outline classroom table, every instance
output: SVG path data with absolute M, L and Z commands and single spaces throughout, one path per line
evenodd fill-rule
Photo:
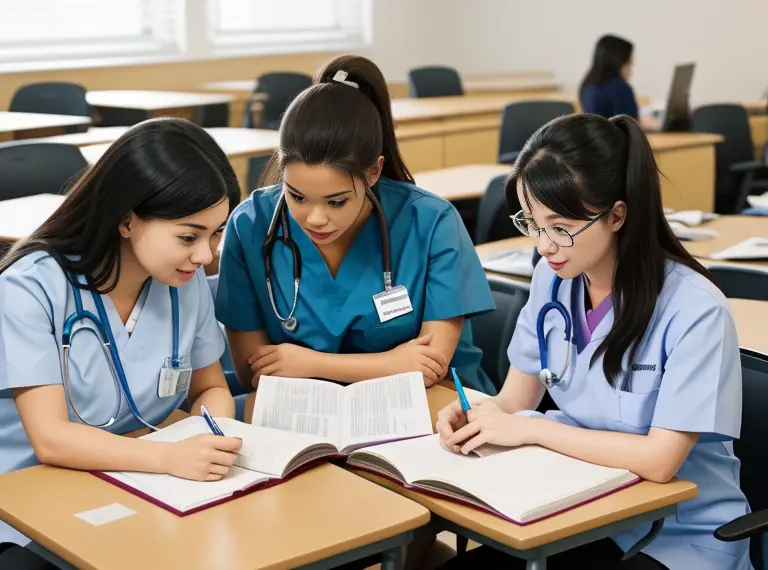
M 646 481 L 547 519 L 525 526 L 516 525 L 488 513 L 450 501 L 411 491 L 374 475 L 358 470 L 351 471 L 411 499 L 428 508 L 432 514 L 431 526 L 438 530 L 446 530 L 527 560 L 527 570 L 544 570 L 548 556 L 624 531 L 639 524 L 655 522 L 675 513 L 677 504 L 696 497 L 698 487 L 690 482 L 676 479 L 664 485 Z M 438 411 L 456 399 L 455 391 L 441 385 L 436 385 L 426 391 L 434 425 Z M 661 525 L 655 524 L 654 532 L 661 530 Z
M 66 132 L 67 128 L 91 124 L 91 119 L 88 117 L 64 115 L 0 111 L 0 143 L 18 139 L 25 139 L 42 137 L 60 134 Z
M 250 158 L 272 155 L 279 143 L 279 132 L 269 130 L 236 128 L 230 127 L 207 128 L 206 130 L 227 155 L 238 178 L 241 188 L 242 198 L 246 197 L 252 189 L 248 187 L 248 167 Z M 93 164 L 103 155 L 111 143 L 102 143 L 82 146 L 81 151 L 88 162 Z
M 765 324 L 768 320 L 768 302 L 764 301 L 733 298 L 728 300 L 736 324 L 740 347 L 764 354 L 768 354 L 768 337 L 765 333 Z
M 472 164 L 430 171 L 414 173 L 415 183 L 421 188 L 427 190 L 450 201 L 477 199 L 481 198 L 491 180 L 500 175 L 509 175 L 512 167 L 508 165 L 490 164 Z
M 60 205 L 64 200 L 64 196 L 51 194 L 39 194 L 31 196 L 6 200 L 0 200 L 0 242 L 12 243 L 27 237 L 39 227 Z
M 182 117 L 194 122 L 198 121 L 198 109 L 203 106 L 232 103 L 233 97 L 229 95 L 218 93 L 197 93 L 162 91 L 136 90 L 111 90 L 107 91 L 87 91 L 86 100 L 93 108 L 95 117 L 102 108 L 146 111 L 150 117 L 169 116 Z
M 46 466 L 38 466 L 0 475 L 0 518 L 33 540 L 32 549 L 62 569 L 109 570 L 132 570 L 138 568 L 178 568 L 207 570 L 215 568 L 275 570 L 293 568 L 323 569 L 381 554 L 383 570 L 402 569 L 404 548 L 412 539 L 414 531 L 428 523 L 430 515 L 426 508 L 331 464 L 325 464 L 301 474 L 283 483 L 185 517 L 179 517 L 88 473 Z M 101 526 L 92 526 L 73 516 L 77 513 L 113 504 L 118 503 L 136 512 L 132 515 Z M 177 420 L 186 415 L 177 411 L 172 418 Z

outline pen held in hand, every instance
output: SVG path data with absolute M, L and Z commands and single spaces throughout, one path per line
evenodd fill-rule
M 453 379 L 456 390 L 458 394 L 461 407 L 463 412 L 466 414 L 471 408 L 465 393 L 462 385 L 456 372 L 455 368 L 451 367 L 450 369 Z
M 219 427 L 204 405 L 201 405 L 201 414 L 210 428 L 214 435 L 224 436 L 223 432 Z

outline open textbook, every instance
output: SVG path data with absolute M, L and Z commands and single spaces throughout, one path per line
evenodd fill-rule
M 324 460 L 346 454 L 359 447 L 380 442 L 433 434 L 423 379 L 421 373 L 409 373 L 342 386 L 325 381 L 268 377 L 261 378 L 254 412 L 255 426 L 227 418 L 214 418 L 225 436 L 242 438 L 243 443 L 237 461 L 225 478 L 214 482 L 198 482 L 163 474 L 128 472 L 93 472 L 97 476 L 140 496 L 180 516 L 204 509 L 266 486 L 271 486 Z M 202 417 L 192 416 L 140 438 L 153 441 L 176 442 L 202 434 L 210 434 L 211 430 Z
M 578 460 L 538 446 L 524 446 L 516 448 L 502 448 L 494 446 L 483 446 L 468 456 L 453 453 L 443 448 L 437 434 L 433 436 L 377 445 L 354 452 L 348 458 L 347 465 L 382 476 L 408 488 L 428 494 L 450 499 L 487 511 L 519 525 L 529 524 L 593 500 L 641 481 L 639 477 L 627 470 L 604 467 Z

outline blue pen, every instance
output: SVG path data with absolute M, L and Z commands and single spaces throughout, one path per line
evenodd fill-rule
M 458 394 L 462 410 L 466 414 L 470 409 L 470 405 L 468 401 L 462 385 L 456 372 L 455 368 L 450 368 L 456 390 Z
M 208 411 L 204 405 L 201 405 L 201 414 L 207 423 L 214 435 L 224 436 L 224 434 Z

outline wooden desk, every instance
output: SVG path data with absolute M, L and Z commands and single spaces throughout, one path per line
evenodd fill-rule
M 475 164 L 422 172 L 414 174 L 416 184 L 420 187 L 436 194 L 450 201 L 481 198 L 484 193 L 489 182 L 498 175 L 509 175 L 512 166 L 493 164 Z
M 586 542 L 600 539 L 642 523 L 648 523 L 675 513 L 677 504 L 697 496 L 697 485 L 686 481 L 674 480 L 666 485 L 646 481 L 548 519 L 527 526 L 519 526 L 487 513 L 449 501 L 410 491 L 379 477 L 354 469 L 357 474 L 426 506 L 432 513 L 432 523 L 439 528 L 460 534 L 482 544 L 488 544 L 521 558 L 528 559 L 528 568 L 545 568 L 541 563 L 546 557 Z M 437 384 L 426 391 L 434 424 L 438 411 L 456 399 L 455 391 Z
M 65 132 L 67 127 L 86 125 L 91 124 L 91 119 L 87 117 L 49 114 L 0 111 L 0 143 L 12 140 L 42 137 L 60 134 Z
M 413 530 L 428 523 L 430 516 L 426 508 L 390 492 L 336 466 L 326 464 L 304 473 L 278 486 L 256 492 L 225 504 L 184 517 L 179 517 L 88 473 L 45 466 L 32 467 L 0 476 L 0 518 L 33 540 L 36 552 L 71 563 L 67 568 L 126 570 L 138 568 L 233 569 L 289 569 L 322 562 L 323 569 L 383 552 L 387 555 L 385 567 L 400 568 L 401 557 L 394 554 L 411 539 Z M 75 513 L 118 503 L 137 513 L 106 525 L 94 527 L 74 517 Z
M 248 163 L 250 158 L 262 156 L 270 156 L 279 145 L 279 132 L 269 130 L 234 128 L 230 127 L 205 129 L 216 141 L 229 158 L 240 184 L 243 198 L 247 196 L 251 189 L 247 187 L 248 175 Z M 111 143 L 104 143 L 82 146 L 81 151 L 88 162 L 93 164 L 102 156 Z
M 66 134 L 41 138 L 38 140 L 48 142 L 55 142 L 75 145 L 81 147 L 98 144 L 111 143 L 121 137 L 130 127 L 126 126 L 113 126 L 111 127 L 90 127 L 87 132 Z
M 256 79 L 250 80 L 236 80 L 209 82 L 204 83 L 199 86 L 200 90 L 226 93 L 233 98 L 230 104 L 230 126 L 236 127 L 241 125 L 246 106 L 250 105 L 251 111 L 254 116 L 254 124 L 258 124 L 258 120 L 256 116 L 261 110 L 261 103 L 269 97 L 266 93 L 254 93 L 257 83 Z
M 768 355 L 768 337 L 765 333 L 765 324 L 768 320 L 768 302 L 764 301 L 741 299 L 728 299 L 737 328 L 740 347 Z
M 192 121 L 196 121 L 198 108 L 209 105 L 229 103 L 233 100 L 232 96 L 225 94 L 130 90 L 114 90 L 110 91 L 90 91 L 86 93 L 86 99 L 93 108 L 96 114 L 100 108 L 114 108 L 147 111 L 150 117 L 169 116 L 175 116 L 185 118 Z
M 33 232 L 61 205 L 65 197 L 61 195 L 45 194 L 41 194 L 32 196 L 0 201 L 0 241 L 10 243 L 27 237 Z

